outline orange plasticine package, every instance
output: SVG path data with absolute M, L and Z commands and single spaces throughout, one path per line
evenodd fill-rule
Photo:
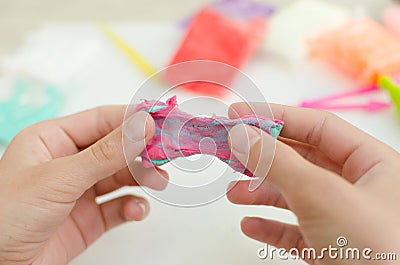
M 371 19 L 367 18 L 363 18 L 349 22 L 337 27 L 329 29 L 314 36 L 308 39 L 308 45 L 310 56 L 320 58 L 330 63 L 335 67 L 353 77 L 357 79 L 360 84 L 365 85 L 376 83 L 379 76 L 386 75 L 395 75 L 400 73 L 400 40 L 383 26 Z

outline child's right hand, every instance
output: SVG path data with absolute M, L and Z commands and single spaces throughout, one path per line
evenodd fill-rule
M 276 151 L 270 170 L 267 161 L 271 156 L 270 143 L 275 139 L 253 127 L 242 125 L 235 126 L 230 132 L 230 141 L 233 152 L 237 158 L 259 177 L 268 177 L 255 192 L 248 192 L 249 181 L 239 181 L 227 195 L 232 202 L 239 204 L 262 205 L 273 206 L 293 211 L 298 218 L 299 225 L 291 225 L 271 220 L 254 217 L 246 217 L 241 224 L 243 232 L 254 239 L 285 249 L 313 247 L 318 251 L 328 246 L 337 247 L 336 239 L 343 235 L 348 241 L 346 248 L 360 247 L 361 255 L 364 248 L 370 248 L 374 251 L 368 254 L 373 258 L 378 252 L 400 254 L 400 230 L 398 229 L 400 221 L 400 157 L 399 153 L 336 116 L 325 112 L 278 105 L 270 105 L 276 118 L 286 121 L 280 139 L 276 143 Z M 244 102 L 230 106 L 230 117 L 237 118 L 244 115 L 256 113 L 260 115 L 267 114 L 268 105 L 255 103 L 250 106 Z M 325 252 L 325 260 L 309 260 L 310 263 L 323 264 L 362 264 L 371 262 L 362 257 L 358 260 L 330 259 Z M 377 264 L 387 264 L 381 259 Z

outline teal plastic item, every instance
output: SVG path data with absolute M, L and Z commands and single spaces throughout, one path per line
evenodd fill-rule
M 18 132 L 28 126 L 41 121 L 55 117 L 59 114 L 60 110 L 64 103 L 64 98 L 62 94 L 55 86 L 49 85 L 38 85 L 22 80 L 18 80 L 15 82 L 13 94 L 6 102 L 0 102 L 0 143 L 7 144 L 11 141 Z M 39 102 L 35 102 L 35 98 L 38 94 L 41 95 Z M 34 91 L 36 95 L 32 95 Z

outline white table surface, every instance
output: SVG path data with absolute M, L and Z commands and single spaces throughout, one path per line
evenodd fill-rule
M 297 221 L 291 213 L 270 207 L 243 206 L 231 205 L 225 197 L 215 202 L 198 208 L 181 208 L 169 206 L 149 198 L 153 210 L 145 221 L 125 224 L 107 233 L 83 254 L 72 262 L 73 265 L 96 264 L 100 265 L 113 264 L 242 264 L 303 264 L 297 261 L 263 261 L 258 259 L 257 250 L 264 245 L 252 240 L 242 234 L 239 227 L 240 219 L 246 215 L 259 216 L 291 222 Z M 96 26 L 88 25 L 87 35 L 93 34 L 94 39 L 98 38 L 101 44 L 99 52 L 87 65 L 74 75 L 70 83 L 73 84 L 68 96 L 68 100 L 63 115 L 100 105 L 111 104 L 127 104 L 135 90 L 145 77 L 106 40 L 101 41 Z M 243 70 L 251 76 L 270 102 L 278 102 L 284 104 L 297 104 L 301 99 L 310 98 L 350 89 L 355 86 L 352 81 L 327 67 L 308 62 L 300 62 L 293 64 L 280 59 L 264 50 L 260 50 L 251 62 Z M 113 28 L 155 65 L 160 68 L 166 64 L 181 36 L 181 30 L 171 23 L 136 24 L 112 23 Z M 395 114 L 394 108 L 380 113 L 370 114 L 363 112 L 337 112 L 340 116 L 400 151 L 398 136 L 400 132 L 400 123 Z M 83 25 L 52 25 L 59 30 L 75 30 Z M 140 188 L 134 188 L 135 193 L 146 196 Z

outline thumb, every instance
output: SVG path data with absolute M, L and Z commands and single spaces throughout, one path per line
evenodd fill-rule
M 232 152 L 240 162 L 244 165 L 256 176 L 260 178 L 265 178 L 276 186 L 282 193 L 288 202 L 288 204 L 303 204 L 303 206 L 307 206 L 321 200 L 321 196 L 327 198 L 326 191 L 331 189 L 341 180 L 335 174 L 317 166 L 304 159 L 293 149 L 287 145 L 275 139 L 266 133 L 255 127 L 247 125 L 237 125 L 231 129 L 229 136 Z
M 72 190 L 71 193 L 79 197 L 84 192 L 99 181 L 114 174 L 124 168 L 136 158 L 144 149 L 149 140 L 153 137 L 155 129 L 154 121 L 148 113 L 144 112 L 137 112 L 126 120 L 124 126 L 124 138 L 122 125 L 103 138 L 84 150 L 74 155 L 53 160 L 45 164 L 43 169 L 43 174 L 48 177 L 47 181 L 52 185 L 62 185 L 63 189 L 68 189 L 69 186 Z M 124 146 L 126 150 L 127 156 L 124 156 Z

